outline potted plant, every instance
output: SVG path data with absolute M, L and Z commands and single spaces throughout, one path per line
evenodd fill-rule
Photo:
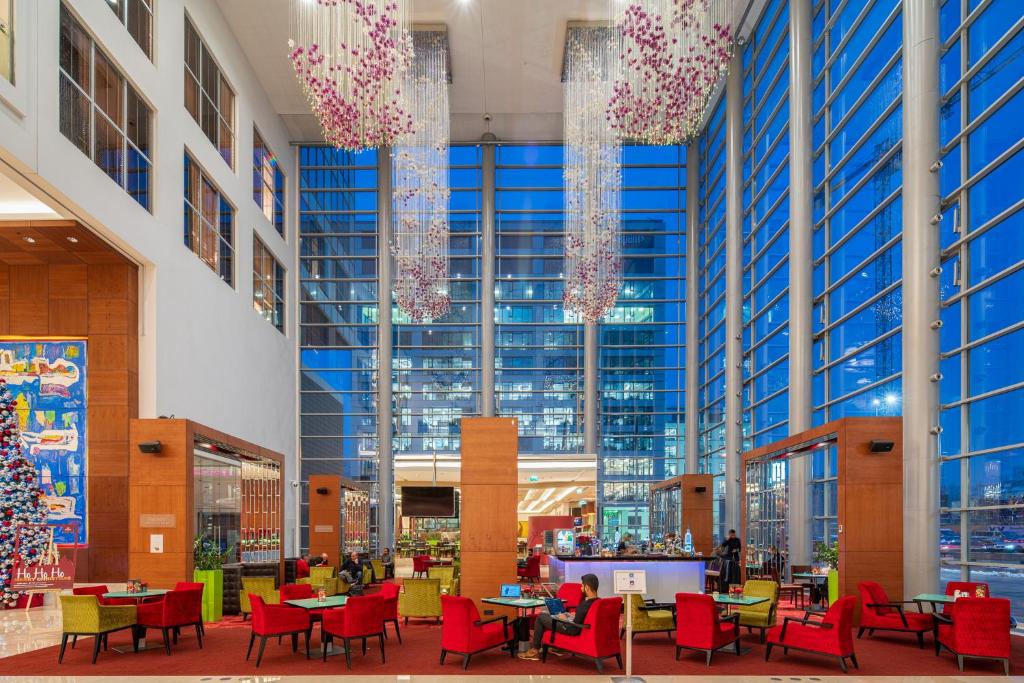
M 214 541 L 202 535 L 197 535 L 193 541 L 194 561 L 193 581 L 204 584 L 202 608 L 203 622 L 212 622 L 219 621 L 222 617 L 223 605 L 223 571 L 222 566 L 230 551 L 221 552 Z

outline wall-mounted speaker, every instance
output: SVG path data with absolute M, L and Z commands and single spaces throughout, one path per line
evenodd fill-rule
M 147 442 L 140 442 L 137 447 L 141 453 L 150 454 L 159 454 L 162 450 L 162 446 L 160 441 L 149 441 Z
M 698 486 L 693 490 L 698 493 L 702 493 L 706 492 L 707 488 L 706 486 Z
M 325 495 L 329 494 L 329 489 L 325 487 L 320 487 L 316 489 L 316 493 L 320 495 Z
M 891 452 L 894 448 L 894 442 L 886 440 L 870 440 L 870 452 L 877 453 Z

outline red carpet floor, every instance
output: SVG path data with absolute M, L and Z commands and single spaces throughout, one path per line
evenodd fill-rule
M 95 666 L 90 664 L 92 639 L 80 639 L 76 650 L 67 649 L 63 665 L 57 665 L 57 646 L 0 660 L 0 675 L 30 676 L 61 675 L 95 676 L 214 675 L 288 674 L 293 675 L 462 674 L 461 657 L 450 655 L 444 667 L 439 664 L 440 626 L 426 622 L 412 622 L 402 629 L 404 643 L 399 645 L 392 633 L 386 645 L 387 663 L 382 665 L 372 643 L 365 658 L 356 650 L 351 671 L 346 671 L 344 656 L 306 660 L 301 652 L 294 655 L 287 640 L 280 646 L 269 640 L 262 664 L 257 671 L 254 660 L 244 660 L 251 628 L 234 617 L 227 621 L 208 626 L 204 650 L 199 650 L 193 633 L 184 634 L 169 658 L 160 648 L 136 654 L 120 654 L 113 651 L 102 652 Z M 726 653 L 716 654 L 710 670 L 705 667 L 702 653 L 684 653 L 680 662 L 674 661 L 674 646 L 664 634 L 638 635 L 634 648 L 634 669 L 637 674 L 688 675 L 841 675 L 836 662 L 806 654 L 784 655 L 776 649 L 770 662 L 764 662 L 764 649 L 753 635 L 744 636 L 744 645 L 754 649 L 741 657 Z M 861 675 L 957 675 L 954 657 L 947 653 L 935 657 L 930 636 L 923 651 L 912 637 L 878 635 L 855 642 Z M 597 673 L 591 663 L 568 657 L 549 657 L 548 662 L 514 660 L 498 650 L 475 656 L 467 673 L 479 675 L 576 675 Z M 965 675 L 1002 675 L 1001 664 L 979 660 L 968 660 Z M 1011 674 L 1024 674 L 1024 639 L 1014 638 Z M 110 636 L 110 647 L 131 643 L 126 631 Z M 613 660 L 609 660 L 606 673 L 618 674 Z M 319 636 L 314 630 L 313 652 L 317 651 Z

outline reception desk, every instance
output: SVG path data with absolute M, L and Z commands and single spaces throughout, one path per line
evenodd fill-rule
M 635 556 L 599 557 L 549 556 L 548 561 L 550 581 L 559 584 L 566 582 L 578 583 L 583 575 L 590 573 L 598 577 L 601 596 L 613 595 L 613 571 L 618 570 L 646 570 L 646 597 L 654 598 L 658 602 L 674 602 L 676 592 L 702 593 L 704 589 L 705 558 L 699 557 L 678 557 L 659 555 Z

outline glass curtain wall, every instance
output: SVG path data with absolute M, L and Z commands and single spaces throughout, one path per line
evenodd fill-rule
M 940 117 L 942 220 L 939 226 L 942 250 L 941 407 L 941 518 L 940 549 L 942 582 L 965 580 L 988 582 L 994 595 L 1010 597 L 1018 621 L 1024 613 L 1024 424 L 1019 417 L 1024 413 L 1024 305 L 1020 296 L 1024 283 L 1024 197 L 1020 190 L 1024 164 L 1024 136 L 1020 123 L 1024 110 L 1024 6 L 1012 0 L 977 2 L 946 0 L 940 7 L 941 58 L 939 75 L 942 98 Z
M 898 0 L 840 3 L 819 1 L 814 4 L 812 24 L 813 37 L 812 73 L 816 75 L 812 89 L 813 211 L 814 373 L 812 383 L 815 424 L 850 415 L 899 415 L 901 411 L 901 271 L 902 3 Z
M 495 395 L 497 416 L 519 418 L 519 453 L 524 454 L 577 454 L 582 452 L 583 328 L 578 319 L 563 308 L 563 147 L 559 145 L 535 146 L 502 145 L 496 149 L 495 192 Z
M 599 326 L 599 361 L 600 467 L 598 475 L 602 508 L 601 522 L 607 542 L 613 539 L 616 526 L 642 540 L 649 536 L 649 484 L 681 474 L 684 455 L 683 435 L 685 332 L 685 211 L 686 147 L 625 146 L 623 163 L 623 286 L 618 303 Z
M 743 322 L 744 375 L 743 410 L 744 450 L 765 445 L 788 434 L 789 340 L 789 134 L 789 64 L 788 3 L 784 0 L 774 0 L 768 4 L 743 50 L 743 154 L 744 198 L 743 235 Z
M 302 147 L 299 151 L 300 193 L 300 348 L 301 478 L 304 483 L 314 474 L 335 474 L 372 484 L 377 482 L 377 330 L 378 312 L 377 269 L 377 152 L 371 151 L 356 154 L 324 147 Z M 301 487 L 301 548 L 308 548 L 308 486 Z M 371 513 L 371 535 L 375 535 L 375 516 Z
M 698 437 L 699 472 L 714 475 L 714 528 L 716 538 L 724 538 L 725 478 L 725 435 L 726 425 L 725 404 L 726 336 L 725 315 L 726 211 L 725 98 L 721 97 L 713 109 L 705 132 L 698 142 L 700 149 L 700 186 L 698 192 L 700 233 L 697 237 L 698 278 L 696 295 L 698 299 L 698 367 L 697 386 L 699 394 Z

